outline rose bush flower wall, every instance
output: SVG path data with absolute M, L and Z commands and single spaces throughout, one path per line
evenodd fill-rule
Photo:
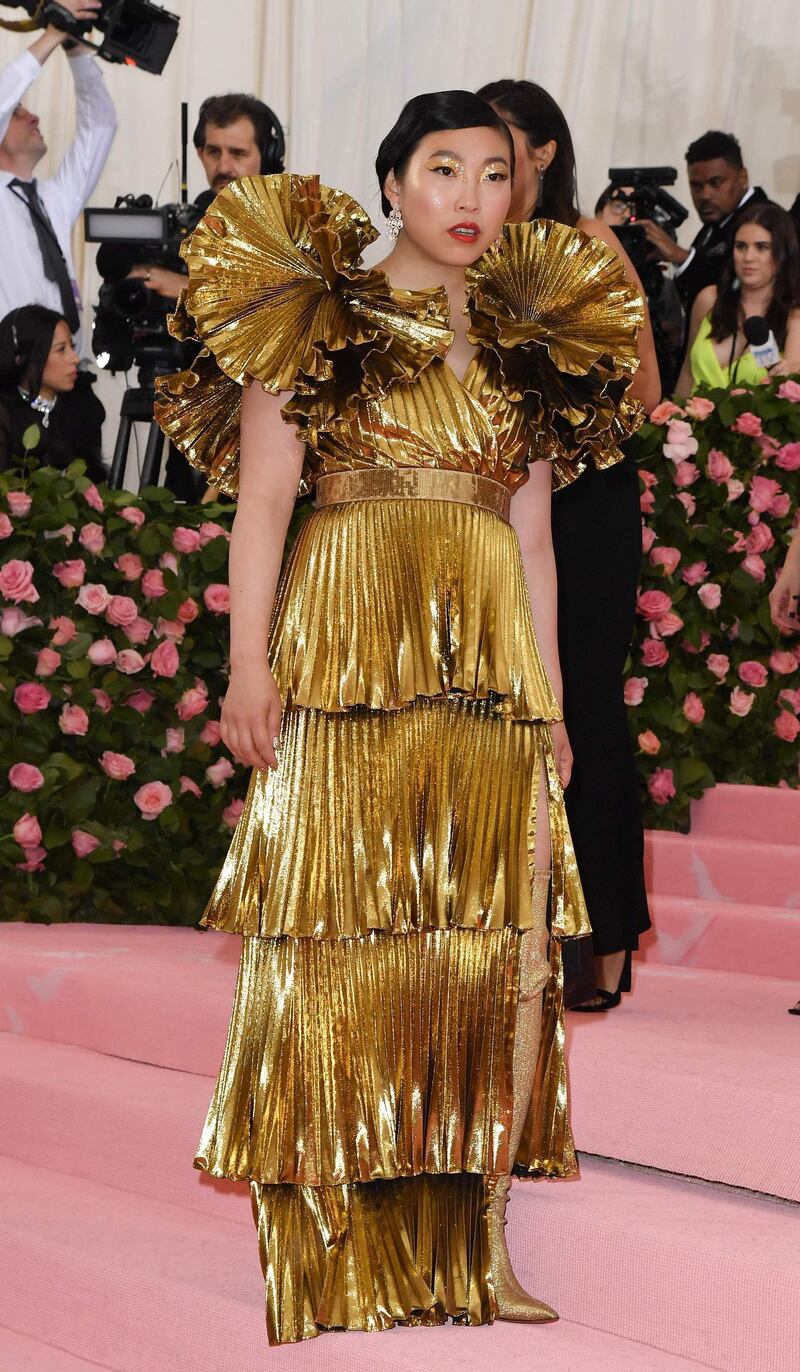
M 232 505 L 180 506 L 166 489 L 151 488 L 139 496 L 92 486 L 79 462 L 63 473 L 30 462 L 0 476 L 0 725 L 3 737 L 0 807 L 0 881 L 3 919 L 196 923 L 217 875 L 242 806 L 248 773 L 233 765 L 220 740 L 219 713 L 227 682 L 229 596 L 226 572 Z
M 646 821 L 651 827 L 684 827 L 691 802 L 715 781 L 797 786 L 800 725 L 800 637 L 782 636 L 770 621 L 768 595 L 783 560 L 800 502 L 800 382 L 790 379 L 730 392 L 709 390 L 691 398 L 683 409 L 664 401 L 631 442 L 640 470 L 644 557 L 633 644 L 626 674 L 625 695 L 643 783 Z

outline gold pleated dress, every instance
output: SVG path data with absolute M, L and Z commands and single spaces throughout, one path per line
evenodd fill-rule
M 567 1107 L 560 944 L 589 931 L 547 725 L 561 717 L 537 649 L 518 540 L 502 508 L 537 458 L 551 459 L 558 483 L 577 475 L 588 456 L 609 464 L 639 415 L 627 397 L 642 306 L 607 248 L 577 231 L 543 223 L 514 227 L 468 274 L 474 360 L 460 382 L 445 361 L 451 341 L 446 293 L 392 290 L 382 272 L 360 268 L 361 251 L 377 234 L 357 202 L 307 176 L 244 178 L 217 198 L 184 249 L 191 276 L 172 328 L 204 344 L 194 368 L 161 382 L 157 413 L 165 431 L 217 487 L 237 492 L 239 398 L 248 383 L 294 394 L 283 412 L 307 443 L 302 489 L 327 488 L 329 498 L 304 524 L 280 582 L 268 654 L 284 705 L 277 772 L 253 773 L 245 805 L 203 923 L 244 937 L 227 1045 L 194 1165 L 218 1178 L 249 1179 L 265 1281 L 268 1340 L 282 1344 L 333 1329 L 378 1330 L 397 1324 L 486 1323 L 497 1313 L 486 1237 L 490 1182 L 501 1175 L 561 1177 L 577 1171 Z M 536 1079 L 517 1156 L 508 1156 L 521 949 L 526 933 L 535 938 L 534 978 L 545 994 Z M 542 776 L 552 845 L 551 939 L 531 900 Z

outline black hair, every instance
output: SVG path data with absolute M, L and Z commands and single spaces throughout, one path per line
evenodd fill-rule
M 0 389 L 5 390 L 21 387 L 32 396 L 38 396 L 57 325 L 64 320 L 60 314 L 35 303 L 12 311 L 0 322 Z
M 740 291 L 734 283 L 736 279 L 733 251 L 733 244 L 741 227 L 746 224 L 754 224 L 762 227 L 770 233 L 777 272 L 772 291 L 772 296 L 765 318 L 780 348 L 785 346 L 789 316 L 792 310 L 800 307 L 800 250 L 794 225 L 790 215 L 772 201 L 749 206 L 740 214 L 735 222 L 731 245 L 718 286 L 718 293 L 710 314 L 711 336 L 716 342 L 731 338 L 739 327 Z
M 483 86 L 477 93 L 500 112 L 509 124 L 523 130 L 531 149 L 542 146 L 552 140 L 556 143 L 556 153 L 544 176 L 540 200 L 531 217 L 552 219 L 574 228 L 580 216 L 577 200 L 576 169 L 574 149 L 568 124 L 560 107 L 544 88 L 527 80 L 502 79 Z
M 193 137 L 194 147 L 199 150 L 205 145 L 207 124 L 225 128 L 243 116 L 253 123 L 256 144 L 261 152 L 261 174 L 272 174 L 284 172 L 285 138 L 282 126 L 274 112 L 263 102 L 254 96 L 242 92 L 209 97 L 202 103 Z
M 596 202 L 594 210 L 594 215 L 598 217 L 615 196 L 617 188 L 609 184 L 601 193 Z
M 686 161 L 688 165 L 722 158 L 728 165 L 738 170 L 744 166 L 740 144 L 732 134 L 717 130 L 710 130 L 690 144 L 686 152 Z
M 392 170 L 399 177 L 422 139 L 429 133 L 446 130 L 480 127 L 494 128 L 503 133 L 508 142 L 510 151 L 510 169 L 513 177 L 515 166 L 513 138 L 505 122 L 487 102 L 471 92 L 460 90 L 451 90 L 418 95 L 407 102 L 395 124 L 380 144 L 375 164 L 376 172 L 381 193 L 381 207 L 387 217 L 391 211 L 391 205 L 383 189 L 386 178 Z

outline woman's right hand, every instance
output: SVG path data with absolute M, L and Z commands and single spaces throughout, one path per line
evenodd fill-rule
M 276 769 L 278 765 L 277 755 L 282 709 L 278 688 L 268 664 L 264 661 L 250 663 L 232 668 L 230 682 L 221 713 L 221 737 L 227 748 L 242 763 L 260 770 Z

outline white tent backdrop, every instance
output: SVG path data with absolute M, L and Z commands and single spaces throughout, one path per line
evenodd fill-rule
M 800 188 L 800 28 L 796 0 L 306 0 L 166 0 L 182 21 L 177 45 L 161 78 L 102 64 L 120 116 L 120 129 L 93 203 L 109 205 L 123 192 L 156 194 L 172 162 L 160 199 L 177 199 L 181 99 L 189 102 L 191 127 L 204 96 L 236 89 L 255 92 L 274 108 L 288 130 L 288 169 L 319 172 L 325 182 L 348 189 L 381 221 L 373 168 L 377 146 L 407 98 L 422 91 L 456 87 L 472 88 L 497 77 L 530 78 L 544 85 L 563 106 L 575 139 L 582 207 L 591 208 L 611 165 L 670 164 L 679 168 L 678 198 L 689 204 L 683 156 L 688 142 L 710 127 L 734 131 L 742 142 L 752 180 L 787 206 Z M 63 57 L 54 55 L 26 100 L 40 115 L 51 149 L 42 174 L 56 161 L 70 135 L 73 101 Z M 97 298 L 92 252 L 78 253 L 85 301 Z M 0 62 L 5 63 L 31 38 L 0 32 Z M 201 169 L 191 150 L 190 195 L 204 188 Z M 113 410 L 118 402 L 110 383 L 104 383 L 104 402 Z M 691 219 L 680 236 L 686 241 L 697 225 Z

